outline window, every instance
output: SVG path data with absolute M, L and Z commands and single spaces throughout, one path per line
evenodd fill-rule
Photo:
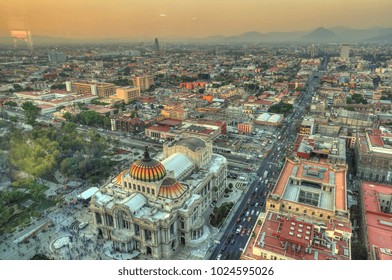
M 146 187 L 142 186 L 142 192 L 145 192 L 145 188 Z
M 151 194 L 154 195 L 155 195 L 155 190 L 153 189 L 151 189 Z
M 304 211 L 303 209 L 303 213 L 306 214 L 307 212 L 306 208 Z
M 152 236 L 151 231 L 146 229 L 145 231 L 144 229 L 145 239 L 147 240 L 151 240 L 152 238 Z
M 288 206 L 288 208 L 290 211 L 292 207 L 290 206 Z
M 332 218 L 328 215 L 327 218 L 328 219 Z
M 299 211 L 299 208 L 297 206 L 296 211 Z
M 113 216 L 109 215 L 107 217 L 108 222 L 108 226 L 114 227 L 113 226 L 114 224 L 113 220 Z
M 136 190 L 136 186 L 137 185 L 133 184 L 133 189 Z
M 147 187 L 147 193 L 150 194 L 150 189 L 151 188 Z
M 322 212 L 320 215 L 320 218 L 324 217 L 323 216 Z
M 134 225 L 135 235 L 140 235 L 140 229 L 139 225 L 135 224 Z
M 173 222 L 170 226 L 170 233 L 171 235 L 174 234 L 174 224 Z
M 137 190 L 140 191 L 141 189 L 140 190 L 140 185 L 137 185 Z
M 102 220 L 101 215 L 100 213 L 95 213 L 96 221 L 97 224 L 102 224 Z

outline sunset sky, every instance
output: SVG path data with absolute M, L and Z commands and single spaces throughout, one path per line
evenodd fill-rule
M 275 31 L 305 31 L 320 27 L 327 27 L 345 26 L 354 28 L 381 27 L 392 27 L 391 13 L 392 9 L 392 0 L 109 0 L 66 0 L 62 1 L 50 0 L 3 0 L 0 4 L 0 36 L 9 36 L 11 30 L 28 30 L 34 35 L 45 35 L 59 37 L 90 38 L 112 37 L 121 38 L 141 37 L 145 36 L 154 37 L 200 37 L 214 35 L 234 35 L 250 31 L 268 32 Z

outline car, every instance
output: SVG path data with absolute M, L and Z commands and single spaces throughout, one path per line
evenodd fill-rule
M 218 254 L 218 255 L 216 259 L 217 260 L 221 260 L 222 256 L 222 254 Z
M 248 236 L 251 232 L 251 228 L 249 228 L 247 232 Z
M 242 236 L 246 233 L 246 229 L 244 228 L 241 233 L 241 237 Z
M 235 241 L 233 238 L 230 242 L 231 246 L 232 245 L 236 242 Z
M 243 223 L 247 222 L 246 221 L 246 217 L 243 218 Z
M 246 213 L 246 216 L 249 216 L 250 212 L 248 210 Z
M 222 249 L 222 251 L 225 251 L 227 249 L 227 245 L 225 245 Z
M 247 220 L 249 221 L 247 222 L 251 221 L 252 217 L 250 215 Z
M 251 215 L 254 215 L 255 211 L 256 210 L 252 210 L 251 213 Z

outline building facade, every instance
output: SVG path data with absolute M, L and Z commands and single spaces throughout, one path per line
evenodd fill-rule
M 254 129 L 253 123 L 240 123 L 237 125 L 238 131 L 238 133 L 241 134 L 246 134 L 248 135 L 253 133 Z
M 369 131 L 364 134 L 358 134 L 355 145 L 356 175 L 362 179 L 374 181 L 392 183 L 392 134 L 388 133 L 383 133 L 377 129 L 372 131 Z
M 136 100 L 140 97 L 140 88 L 131 86 L 127 86 L 129 87 L 120 87 L 116 88 L 116 95 L 112 96 L 109 97 L 113 98 L 117 98 L 122 100 L 127 104 Z
M 90 94 L 95 95 L 101 98 L 107 98 L 111 95 L 115 95 L 116 91 L 116 88 L 114 84 L 110 83 L 99 82 L 89 81 L 82 81 L 78 82 L 72 82 L 72 90 L 80 94 Z
M 144 76 L 132 77 L 132 81 L 134 86 L 140 88 L 141 91 L 148 90 L 153 84 L 154 86 L 154 77 L 151 75 L 148 75 Z

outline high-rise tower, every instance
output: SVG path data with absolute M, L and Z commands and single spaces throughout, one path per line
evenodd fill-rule
M 340 57 L 342 60 L 348 60 L 349 58 L 350 49 L 350 45 L 348 44 L 344 44 L 341 46 L 341 50 Z
M 155 42 L 154 47 L 156 55 L 159 55 L 160 53 L 160 49 L 159 45 L 158 38 L 155 38 Z

